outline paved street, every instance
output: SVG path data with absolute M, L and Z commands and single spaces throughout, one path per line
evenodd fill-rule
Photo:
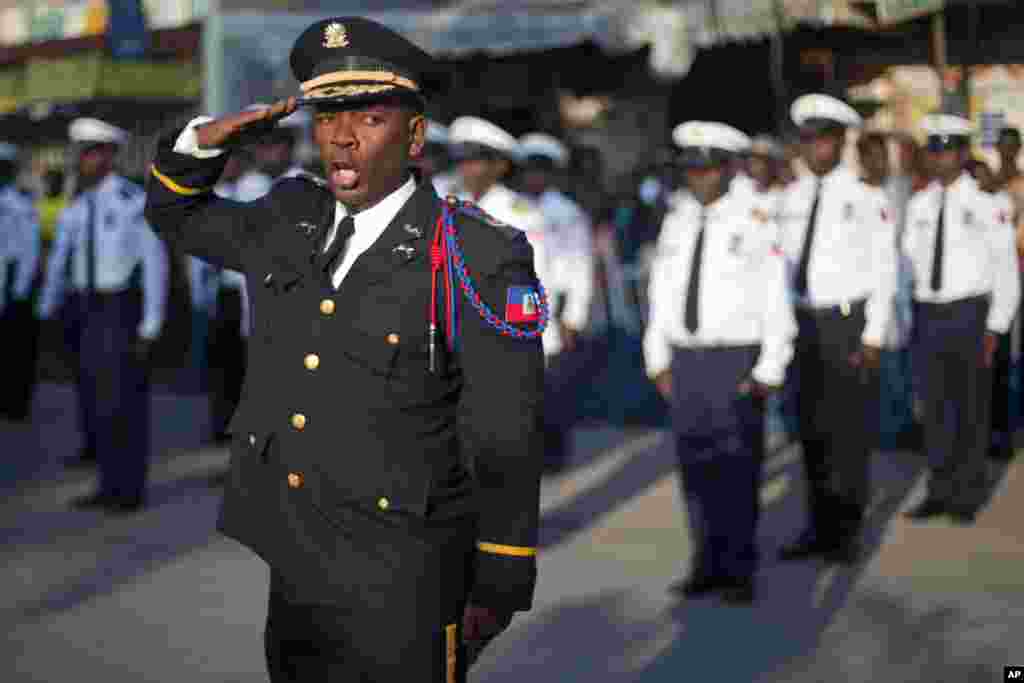
M 1022 466 L 993 471 L 993 499 L 975 527 L 962 529 L 941 522 L 911 527 L 896 514 L 923 494 L 918 458 L 906 452 L 878 455 L 873 464 L 876 492 L 867 539 L 874 555 L 856 571 L 808 564 L 776 564 L 775 549 L 799 529 L 803 513 L 801 472 L 796 447 L 777 449 L 766 464 L 758 604 L 751 608 L 725 608 L 712 599 L 677 602 L 664 589 L 685 572 L 689 550 L 669 440 L 659 430 L 594 427 L 577 430 L 574 468 L 544 482 L 540 579 L 535 610 L 520 617 L 481 659 L 472 676 L 474 683 L 589 681 L 766 681 L 996 681 L 1005 664 L 1024 662 L 1024 525 L 1019 524 L 1024 508 L 1012 495 L 1024 489 Z M 199 448 L 206 423 L 200 397 L 156 397 L 158 458 L 153 468 L 153 506 L 136 518 L 114 519 L 66 509 L 67 500 L 90 489 L 91 476 L 63 471 L 57 462 L 76 448 L 72 394 L 64 386 L 41 387 L 33 426 L 0 425 L 5 498 L 0 503 L 0 583 L 0 679 L 6 683 L 100 680 L 111 682 L 264 682 L 261 635 L 267 570 L 258 559 L 212 530 L 220 492 L 207 481 L 227 461 L 223 450 Z

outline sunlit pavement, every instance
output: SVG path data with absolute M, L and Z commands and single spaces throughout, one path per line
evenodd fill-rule
M 1011 495 L 1021 489 L 1022 467 L 992 468 L 993 498 L 973 528 L 959 528 L 943 522 L 910 525 L 898 514 L 923 494 L 919 458 L 909 453 L 880 453 L 872 464 L 876 491 L 865 541 L 872 553 L 860 568 L 841 568 L 815 563 L 780 564 L 774 558 L 776 549 L 800 529 L 803 513 L 801 471 L 796 447 L 777 449 L 766 462 L 760 540 L 762 560 L 757 580 L 758 602 L 752 607 L 725 607 L 713 599 L 675 600 L 665 588 L 686 573 L 689 550 L 669 439 L 660 431 L 587 428 L 576 431 L 576 458 L 567 472 L 544 480 L 540 578 L 534 611 L 519 616 L 483 656 L 471 676 L 474 683 L 596 681 L 1001 681 L 1003 665 L 1024 662 L 1024 564 L 1022 508 Z M 35 425 L 0 425 L 6 494 L 0 506 L 3 543 L 0 560 L 0 680 L 5 682 L 95 680 L 115 682 L 263 681 L 262 640 L 267 568 L 244 549 L 213 532 L 219 491 L 209 480 L 227 461 L 223 449 L 196 448 L 205 429 L 205 406 L 199 398 L 155 398 L 156 442 L 163 443 L 152 469 L 151 507 L 137 516 L 111 519 L 98 513 L 67 511 L 66 502 L 93 486 L 90 475 L 62 470 L 58 461 L 77 447 L 70 391 L 49 385 L 38 396 Z

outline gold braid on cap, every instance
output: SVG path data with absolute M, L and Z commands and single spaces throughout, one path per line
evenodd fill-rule
M 421 91 L 419 85 L 412 80 L 391 72 L 367 70 L 363 71 L 341 71 L 331 72 L 301 83 L 300 87 L 305 96 L 312 99 L 319 98 L 373 94 L 397 88 L 403 88 L 417 92 Z

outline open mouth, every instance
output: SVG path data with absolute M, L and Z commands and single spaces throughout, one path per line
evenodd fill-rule
M 329 170 L 330 180 L 332 185 L 337 188 L 345 190 L 350 190 L 355 188 L 359 183 L 360 177 L 360 173 L 354 166 L 349 163 L 335 161 L 330 164 Z

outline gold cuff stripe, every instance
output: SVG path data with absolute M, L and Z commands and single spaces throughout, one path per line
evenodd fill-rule
M 193 196 L 207 192 L 211 189 L 210 188 L 196 189 L 183 186 L 177 183 L 172 179 L 159 171 L 154 165 L 151 165 L 151 172 L 155 178 L 161 182 L 167 189 L 177 194 L 185 196 Z
M 521 557 L 531 557 L 537 555 L 537 549 L 534 547 L 527 547 L 506 545 L 483 542 L 478 542 L 477 547 L 480 551 L 494 554 Z
M 420 88 L 416 82 L 391 72 L 366 70 L 368 71 L 341 71 L 331 72 L 301 83 L 300 87 L 304 94 L 321 87 L 341 83 L 364 82 L 385 84 L 402 87 L 419 92 Z
M 450 624 L 445 627 L 446 645 L 445 649 L 446 665 L 446 683 L 456 683 L 457 669 L 457 624 Z

